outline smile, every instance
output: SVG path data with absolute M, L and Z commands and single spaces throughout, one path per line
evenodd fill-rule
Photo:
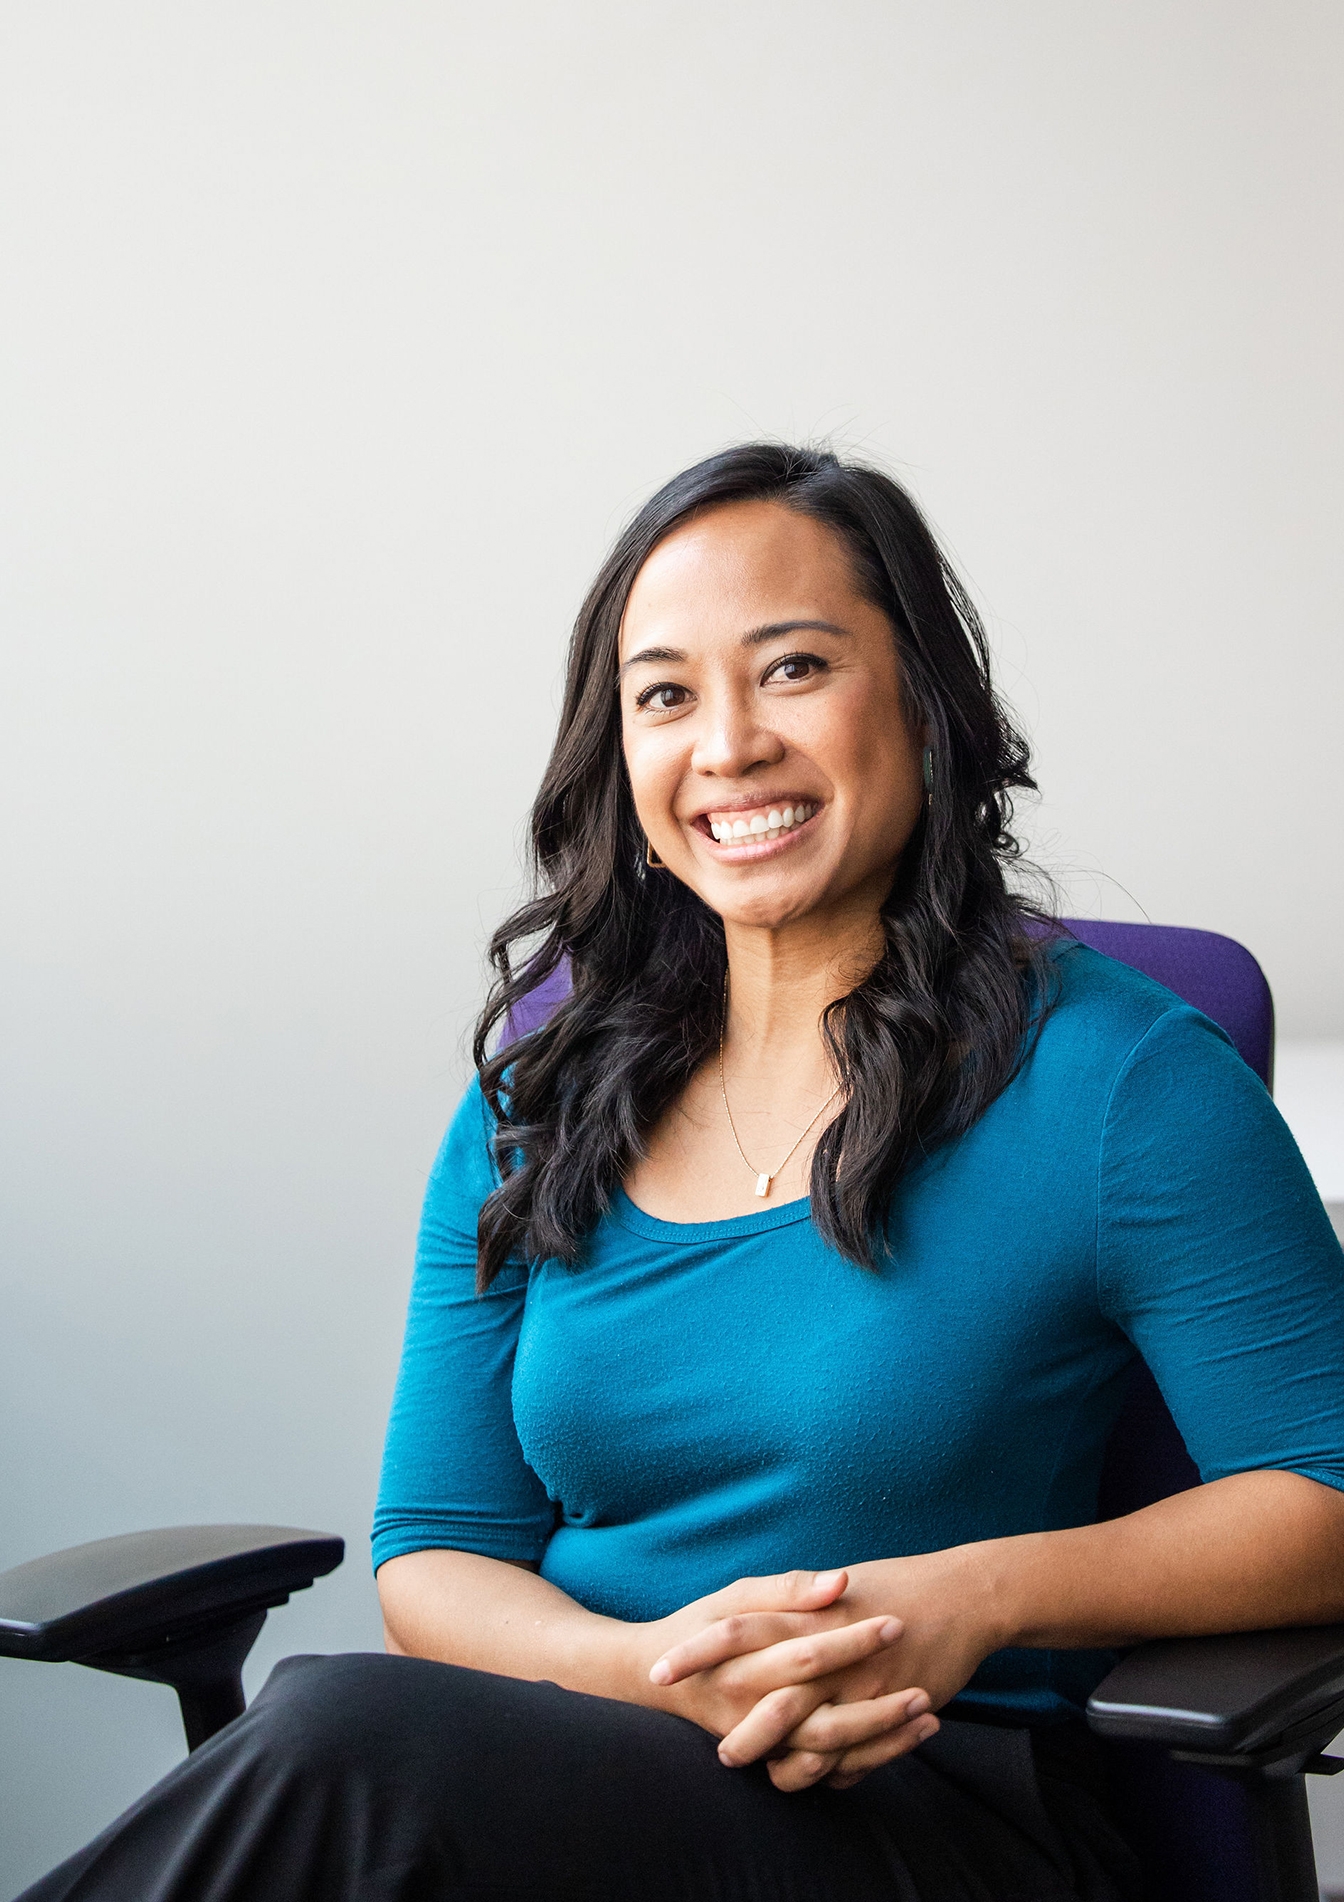
M 798 830 L 822 809 L 818 801 L 801 802 L 703 814 L 702 827 L 719 845 L 732 847 L 757 846 L 773 842 Z

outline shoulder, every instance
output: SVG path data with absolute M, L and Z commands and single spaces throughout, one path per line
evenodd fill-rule
M 1162 985 L 1130 967 L 1076 942 L 1064 941 L 1051 951 L 1052 1005 L 1026 1064 L 1023 1079 L 1033 1094 L 1046 1093 L 1075 1122 L 1108 1117 L 1122 1103 L 1145 1098 L 1149 1109 L 1168 1124 L 1191 1100 L 1269 1098 L 1222 1029 Z
M 473 1155 L 488 1155 L 497 1123 L 484 1097 L 478 1076 L 473 1076 L 462 1095 L 437 1152 L 431 1173 L 431 1179 L 446 1168 L 463 1162 Z
M 1157 1225 L 1201 1224 L 1211 1235 L 1252 1208 L 1261 1224 L 1278 1207 L 1291 1227 L 1315 1199 L 1306 1170 L 1267 1090 L 1221 1028 L 1159 983 L 1087 947 L 1061 946 L 1052 958 L 1057 980 L 1055 1004 L 1022 1077 L 1040 1141 L 1096 1156 L 1098 1190 L 1110 1215 L 1148 1233 Z
M 1064 941 L 1052 949 L 1053 1005 L 1040 1037 L 1041 1047 L 1056 1047 L 1072 1061 L 1115 1074 L 1156 1045 L 1181 1047 L 1191 1053 L 1217 1050 L 1242 1063 L 1224 1030 L 1161 984 L 1129 966 L 1074 941 Z
M 429 1176 L 426 1200 L 426 1213 L 455 1204 L 479 1206 L 498 1187 L 500 1179 L 492 1148 L 497 1122 L 486 1100 L 477 1077 L 471 1078 L 438 1149 Z

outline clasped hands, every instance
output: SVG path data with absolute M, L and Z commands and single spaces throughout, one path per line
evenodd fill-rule
M 927 1605 L 931 1587 L 943 1601 L 926 1560 L 877 1562 L 822 1574 L 800 1572 L 740 1581 L 642 1629 L 648 1643 L 663 1643 L 648 1673 L 647 1699 L 690 1719 L 720 1738 L 719 1758 L 733 1768 L 766 1758 L 771 1781 L 782 1791 L 802 1790 L 824 1780 L 833 1788 L 849 1788 L 878 1766 L 916 1747 L 940 1728 L 933 1710 L 957 1693 L 995 1643 L 972 1619 Z M 906 1618 L 881 1609 L 883 1603 L 902 1603 Z

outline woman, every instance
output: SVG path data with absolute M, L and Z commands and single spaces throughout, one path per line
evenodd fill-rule
M 1106 1810 L 1080 1709 L 1113 1647 L 1152 1637 L 1344 1618 L 1344 1278 L 1339 1250 L 1302 1163 L 1265 1093 L 1214 1026 L 1138 975 L 1062 938 L 1006 888 L 1011 789 L 1029 785 L 1026 750 L 991 690 L 983 633 L 912 503 L 889 478 L 826 455 L 757 444 L 718 455 L 669 483 L 624 533 L 579 615 L 558 741 L 533 816 L 540 895 L 501 930 L 469 1089 L 432 1174 L 374 1539 L 390 1657 L 287 1660 L 250 1710 L 31 1897 L 679 1897 L 927 1902 L 1134 1895 L 1134 1868 Z M 1093 1525 L 1102 1451 L 1137 1349 L 1155 1373 L 1208 1484 L 1123 1519 Z M 567 961 L 573 989 L 541 1028 L 490 1054 L 501 1023 Z M 953 1697 L 995 1725 L 937 1719 Z

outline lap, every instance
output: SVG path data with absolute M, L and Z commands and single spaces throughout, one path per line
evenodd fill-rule
M 105 1836 L 30 1892 L 31 1902 L 94 1902 L 135 1893 L 138 1902 L 306 1902 L 466 1902 L 466 1898 L 611 1899 L 693 1898 L 695 1902 L 1002 1902 L 1011 1894 L 1029 1902 L 1121 1902 L 1123 1851 L 1111 1856 L 1103 1822 L 1078 1824 L 1076 1808 L 1062 1836 L 1025 1734 L 949 1724 L 931 1744 L 847 1792 L 778 1793 L 761 1766 L 731 1772 L 719 1764 L 713 1739 L 683 1719 L 611 1700 L 421 1660 L 357 1654 L 284 1660 L 245 1715 L 191 1757 Z
M 435 1822 L 461 1893 L 532 1894 L 542 1872 L 554 1895 L 755 1896 L 763 1859 L 778 1861 L 781 1877 L 761 1895 L 809 1902 L 890 1900 L 881 1847 L 830 1791 L 782 1797 L 761 1768 L 732 1773 L 719 1764 L 714 1739 L 691 1723 L 662 1712 L 561 1689 L 551 1683 L 516 1680 L 418 1660 L 369 1656 L 289 1661 L 277 1668 L 255 1708 L 275 1707 L 267 1726 L 324 1776 L 353 1774 L 384 1787 Z

